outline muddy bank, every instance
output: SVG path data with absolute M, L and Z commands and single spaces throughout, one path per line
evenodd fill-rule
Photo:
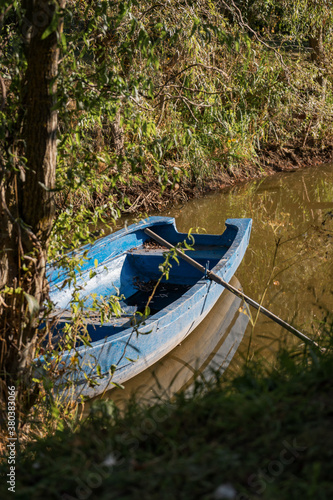
M 162 210 L 171 204 L 182 204 L 192 198 L 201 196 L 208 192 L 226 189 L 234 185 L 254 179 L 285 171 L 294 171 L 305 167 L 316 166 L 333 161 L 333 145 L 322 148 L 298 145 L 287 145 L 283 146 L 271 145 L 259 152 L 257 158 L 251 162 L 245 162 L 240 166 L 232 168 L 222 168 L 204 181 L 198 184 L 187 179 L 178 183 L 166 187 L 165 191 L 161 194 L 161 186 L 156 178 L 146 179 L 144 183 L 137 183 L 130 186 L 123 186 L 116 196 L 118 203 L 125 195 L 129 200 L 131 205 L 121 211 L 125 213 L 150 212 Z

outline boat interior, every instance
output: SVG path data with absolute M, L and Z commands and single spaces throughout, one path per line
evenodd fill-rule
M 160 266 L 165 260 L 165 253 L 167 249 L 159 246 L 153 241 L 145 237 L 140 245 L 129 248 L 98 266 L 94 271 L 96 276 L 89 280 L 88 269 L 83 278 L 85 282 L 80 294 L 85 300 L 86 307 L 91 306 L 96 295 L 105 299 L 115 295 L 119 297 L 122 310 L 122 317 L 112 319 L 112 329 L 107 335 L 114 334 L 132 325 L 135 312 L 143 313 L 148 302 L 151 315 L 155 314 L 171 304 L 183 295 L 198 281 L 203 277 L 199 271 L 180 258 L 170 260 L 171 266 L 167 280 L 164 276 L 154 292 L 155 285 L 161 276 Z M 192 250 L 185 251 L 195 260 L 208 269 L 212 269 L 223 257 L 229 247 L 218 235 L 195 235 L 195 244 Z M 96 328 L 98 321 L 91 320 L 94 327 L 92 337 L 93 341 L 105 337 L 104 328 Z M 58 297 L 60 306 L 66 310 L 66 306 L 61 297 L 61 290 L 59 294 L 53 293 L 53 299 L 56 303 Z M 184 241 L 188 235 L 177 233 L 177 241 Z M 176 245 L 175 237 L 171 243 Z M 107 328 L 111 326 L 110 321 Z

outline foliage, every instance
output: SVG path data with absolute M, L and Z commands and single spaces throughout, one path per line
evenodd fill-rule
M 308 26 L 325 13 L 328 27 L 331 10 L 327 4 L 305 1 L 295 4 L 270 1 L 229 3 L 229 11 L 223 3 L 174 1 L 153 5 L 148 2 L 116 2 L 102 1 L 93 6 L 88 1 L 78 2 L 72 0 L 67 4 L 64 33 L 60 37 L 62 56 L 58 79 L 58 103 L 60 126 L 56 203 L 63 214 L 54 227 L 55 242 L 63 243 L 60 233 L 65 234 L 79 226 L 81 233 L 75 240 L 82 241 L 83 219 L 89 230 L 105 212 L 115 218 L 129 202 L 126 192 L 130 186 L 141 184 L 146 178 L 155 179 L 162 185 L 162 191 L 190 181 L 201 182 L 208 176 L 252 158 L 270 142 L 282 143 L 298 137 L 323 139 L 328 133 L 323 121 L 329 116 L 330 87 L 324 102 L 315 94 L 320 91 L 315 79 L 317 70 L 306 63 L 306 53 L 283 53 L 283 65 L 275 47 L 291 39 L 301 42 L 309 33 Z M 24 24 L 18 9 L 14 16 L 11 12 L 3 29 L 5 33 L 3 66 L 9 87 L 1 138 L 11 137 L 19 126 L 19 87 L 25 67 L 24 47 L 16 29 Z M 306 120 L 297 118 L 297 128 L 290 126 L 291 111 L 299 116 L 305 114 Z M 319 124 L 311 119 L 319 105 L 322 110 Z M 101 211 L 91 216 L 86 206 Z M 13 161 L 8 143 L 8 162 Z
M 285 0 L 240 0 L 236 2 L 231 2 L 232 9 L 235 14 L 242 15 L 243 19 L 254 29 L 273 39 L 278 36 L 305 42 L 311 34 L 324 24 L 327 29 L 327 34 L 331 33 L 332 9 L 330 0 L 300 0 L 296 2 L 289 2 Z
M 277 498 L 281 499 L 314 498 L 330 499 L 332 492 L 331 474 L 332 460 L 331 451 L 332 441 L 331 415 L 332 407 L 332 369 L 331 328 L 326 324 L 327 351 L 323 354 L 307 352 L 301 354 L 282 352 L 275 366 L 267 366 L 263 360 L 250 363 L 244 372 L 226 382 L 216 374 L 216 380 L 209 386 L 197 382 L 194 391 L 180 394 L 171 402 L 158 402 L 150 407 L 143 407 L 133 399 L 121 413 L 112 401 L 96 401 L 92 406 L 88 417 L 75 427 L 66 423 L 56 433 L 27 446 L 17 462 L 17 498 L 81 498 L 84 494 L 90 498 L 141 498 L 143 490 L 145 498 L 197 498 L 218 499 L 223 485 L 233 492 L 233 498 L 251 499 L 259 496 L 264 499 Z M 6 473 L 6 462 L 0 472 Z
M 208 1 L 183 3 L 176 0 L 159 5 L 142 2 L 101 2 L 93 12 L 89 3 L 80 3 L 80 13 L 75 2 L 70 3 L 66 30 L 66 52 L 61 69 L 62 100 L 59 104 L 64 135 L 60 147 L 62 187 L 74 191 L 74 205 L 78 205 L 77 188 L 87 193 L 83 198 L 95 205 L 100 199 L 97 193 L 103 193 L 107 211 L 112 204 L 121 208 L 129 202 L 123 194 L 129 189 L 120 185 L 139 185 L 147 179 L 156 179 L 162 186 L 161 191 L 173 189 L 176 183 L 185 185 L 190 181 L 201 183 L 209 176 L 254 158 L 267 144 L 314 138 L 319 141 L 327 140 L 326 119 L 330 123 L 331 86 L 327 88 L 324 100 L 316 78 L 319 70 L 307 63 L 307 51 L 296 45 L 296 51 L 290 51 L 290 43 L 302 44 L 309 31 L 305 19 L 317 19 L 306 3 L 298 5 L 298 10 L 272 2 L 252 5 L 268 25 L 263 31 L 255 22 L 248 27 L 242 17 L 231 18 L 226 10 Z M 114 141 L 115 124 L 121 138 L 119 151 Z M 321 110 L 320 118 L 311 120 L 316 108 Z M 297 125 L 289 120 L 295 113 Z M 331 15 L 331 10 L 326 6 L 325 15 Z M 252 35 L 257 28 L 259 36 Z

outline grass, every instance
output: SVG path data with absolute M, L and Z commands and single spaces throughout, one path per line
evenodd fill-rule
M 241 375 L 228 382 L 217 377 L 209 387 L 198 383 L 191 394 L 179 393 L 172 402 L 159 402 L 150 407 L 143 407 L 133 399 L 122 413 L 111 401 L 97 401 L 92 407 L 88 418 L 80 423 L 75 432 L 68 426 L 27 446 L 17 457 L 16 470 L 16 499 L 108 499 L 197 499 L 216 500 L 225 498 L 281 500 L 288 499 L 330 499 L 333 494 L 333 483 L 331 476 L 333 461 L 333 352 L 331 346 L 322 354 L 307 353 L 295 355 L 282 351 L 274 368 L 254 360 L 248 364 Z M 3 479 L 0 489 L 0 496 L 5 499 L 8 487 Z M 8 465 L 5 460 L 0 473 L 7 474 Z

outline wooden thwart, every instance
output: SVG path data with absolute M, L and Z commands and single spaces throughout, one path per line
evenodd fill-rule
M 259 304 L 239 290 L 235 288 L 214 273 L 208 270 L 203 266 L 183 252 L 147 228 L 144 230 L 147 235 L 162 245 L 170 249 L 174 249 L 181 258 L 197 269 L 213 281 L 221 285 L 259 311 L 309 345 L 320 349 L 319 345 L 304 334 Z

